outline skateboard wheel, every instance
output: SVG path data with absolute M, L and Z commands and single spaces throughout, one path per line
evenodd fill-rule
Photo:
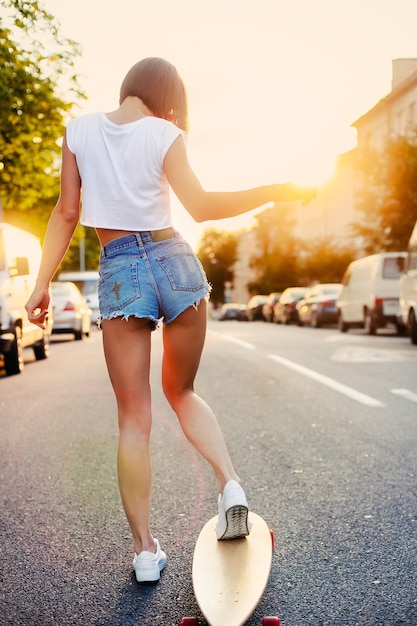
M 270 533 L 272 545 L 272 549 L 274 549 L 275 545 L 275 541 L 274 532 L 273 530 L 270 530 Z
M 280 626 L 280 621 L 278 617 L 274 616 L 266 616 L 262 618 L 262 626 Z
M 194 617 L 183 617 L 181 621 L 180 626 L 199 626 L 199 623 L 198 618 Z

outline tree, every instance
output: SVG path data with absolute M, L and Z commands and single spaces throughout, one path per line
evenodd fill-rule
M 67 116 L 73 105 L 72 99 L 83 97 L 73 70 L 74 60 L 80 51 L 76 42 L 60 37 L 55 19 L 42 8 L 39 3 L 22 0 L 1 0 L 2 17 L 0 21 L 0 53 L 2 61 L 0 72 L 0 96 L 2 105 L 0 111 L 0 161 L 1 183 L 0 193 L 6 221 L 25 227 L 41 237 L 44 233 L 47 220 L 59 194 L 60 140 L 63 134 Z M 65 100 L 59 93 L 60 84 L 66 80 L 66 90 Z
M 257 223 L 256 232 L 258 244 L 258 252 L 252 259 L 251 264 L 256 272 L 256 279 L 247 286 L 251 293 L 264 293 L 279 292 L 289 286 L 297 286 L 299 282 L 299 267 L 300 245 L 293 233 L 295 225 L 295 220 L 291 215 L 292 204 L 281 204 L 266 210 L 256 216 Z
M 309 285 L 316 282 L 325 283 L 341 282 L 344 273 L 350 262 L 354 260 L 356 256 L 356 250 L 350 249 L 346 247 L 340 248 L 336 242 L 329 237 L 319 239 L 306 241 L 303 245 L 303 252 L 300 263 L 300 272 L 302 276 L 302 284 Z
M 356 203 L 358 210 L 362 212 L 364 216 L 363 221 L 353 224 L 353 230 L 363 239 L 365 251 L 369 254 L 380 251 L 389 250 L 397 251 L 405 250 L 414 225 L 417 220 L 417 136 L 409 137 L 399 137 L 388 139 L 382 151 L 370 150 L 364 150 L 358 151 L 356 170 L 358 177 L 358 187 Z
M 211 299 L 212 303 L 216 307 L 224 302 L 225 283 L 229 282 L 233 282 L 234 276 L 233 267 L 237 260 L 237 253 L 238 243 L 237 236 L 233 233 L 225 232 L 214 229 L 208 229 L 204 231 L 198 250 L 198 255 L 206 273 L 209 282 L 212 286 Z

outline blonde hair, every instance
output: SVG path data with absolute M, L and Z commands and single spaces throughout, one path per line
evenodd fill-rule
M 186 90 L 183 81 L 174 65 L 161 58 L 155 57 L 148 57 L 136 63 L 127 73 L 122 83 L 120 91 L 120 105 L 127 96 L 135 96 L 141 99 L 151 112 L 156 116 L 170 121 L 183 130 L 188 132 L 188 106 Z

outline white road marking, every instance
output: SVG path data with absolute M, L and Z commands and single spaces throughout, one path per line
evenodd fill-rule
M 255 349 L 255 346 L 252 344 L 242 340 L 226 335 L 224 335 L 223 338 L 228 341 L 249 349 Z
M 417 393 L 415 393 L 407 389 L 403 389 L 399 388 L 397 389 L 391 389 L 391 393 L 395 394 L 417 403 Z
M 312 379 L 338 392 L 351 398 L 364 405 L 372 407 L 384 407 L 384 404 L 372 397 L 357 391 L 356 390 L 319 373 L 282 357 L 272 354 L 267 357 L 286 367 Z
M 406 350 L 381 349 L 381 348 L 358 346 L 346 346 L 336 350 L 332 355 L 331 360 L 341 362 L 361 363 L 384 362 L 400 362 L 413 361 L 417 362 L 417 351 L 413 352 Z
M 244 347 L 248 349 L 255 349 L 255 345 L 245 341 L 236 338 L 232 336 L 208 329 L 208 333 L 213 335 L 217 335 L 223 339 L 236 344 L 242 347 Z

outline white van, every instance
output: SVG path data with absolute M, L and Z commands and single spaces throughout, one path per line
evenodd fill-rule
M 49 354 L 49 338 L 51 333 L 53 321 L 50 314 L 46 319 L 46 331 L 28 321 L 25 305 L 34 287 L 41 258 L 41 246 L 38 238 L 23 230 L 14 227 L 6 223 L 0 223 L 0 353 L 3 357 L 6 376 L 20 373 L 24 367 L 23 354 L 23 349 L 27 347 L 33 347 L 36 360 L 41 360 L 47 358 Z
M 67 271 L 65 272 L 61 272 L 58 276 L 58 281 L 74 282 L 78 287 L 92 312 L 92 320 L 96 323 L 99 315 L 98 286 L 99 275 L 98 271 Z
M 398 320 L 399 302 L 400 278 L 406 252 L 383 252 L 354 261 L 349 265 L 342 280 L 342 290 L 337 301 L 339 331 L 345 332 L 352 327 L 364 328 L 368 335 L 375 334 L 376 330 L 394 324 L 401 335 L 406 329 Z
M 412 343 L 417 345 L 417 223 L 416 223 L 408 245 L 408 252 L 404 267 L 404 272 L 400 279 L 400 309 L 401 321 L 406 327 Z

